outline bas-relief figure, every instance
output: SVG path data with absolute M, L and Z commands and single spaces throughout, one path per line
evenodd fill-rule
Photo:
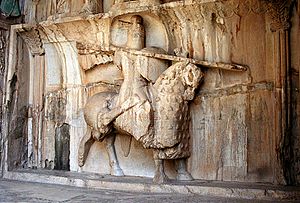
M 128 2 L 133 1 L 142 3 L 151 4 L 155 3 L 160 4 L 160 0 L 114 0 L 114 2 L 115 4 L 120 3 Z
M 66 13 L 70 12 L 70 2 L 71 4 L 70 0 L 57 0 L 56 3 L 56 12 L 59 14 Z
M 116 133 L 129 135 L 133 137 L 143 145 L 146 149 L 153 149 L 154 159 L 156 168 L 154 182 L 159 183 L 163 183 L 168 179 L 164 171 L 164 165 L 163 161 L 166 159 L 174 159 L 176 163 L 177 175 L 177 180 L 191 180 L 193 179 L 186 167 L 186 159 L 190 156 L 189 139 L 189 102 L 194 99 L 195 91 L 199 85 L 204 75 L 199 67 L 192 63 L 193 60 L 180 60 L 184 57 L 177 57 L 164 54 L 164 50 L 157 48 L 145 48 L 145 33 L 142 16 L 133 15 L 131 19 L 127 42 L 125 49 L 116 49 L 114 57 L 114 62 L 123 72 L 124 80 L 121 86 L 119 93 L 107 92 L 101 92 L 91 97 L 88 101 L 84 109 L 84 114 L 88 129 L 86 134 L 82 139 L 79 146 L 78 159 L 79 166 L 83 166 L 85 162 L 91 146 L 95 141 L 105 141 L 109 157 L 112 175 L 123 176 L 123 172 L 119 165 L 114 146 L 115 137 Z M 176 58 L 178 62 L 169 67 L 167 62 L 161 59 L 168 59 Z
M 93 14 L 101 12 L 102 6 L 102 1 L 96 0 L 85 0 L 84 3 L 84 5 L 82 9 L 81 8 L 81 13 L 86 13 Z

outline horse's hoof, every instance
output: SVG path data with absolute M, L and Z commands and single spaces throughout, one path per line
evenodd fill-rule
M 124 176 L 123 170 L 120 168 L 115 168 L 117 169 L 112 169 L 111 171 L 111 175 L 114 176 Z
M 169 179 L 165 174 L 156 174 L 153 179 L 153 182 L 157 184 L 161 184 L 166 183 L 170 180 Z
M 194 180 L 192 176 L 191 177 L 190 173 L 186 172 L 187 173 L 178 173 L 176 180 L 177 178 L 177 180 L 186 181 L 190 181 Z

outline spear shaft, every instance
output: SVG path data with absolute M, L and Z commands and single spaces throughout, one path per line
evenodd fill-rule
M 143 56 L 160 59 L 173 61 L 182 62 L 188 62 L 199 65 L 205 67 L 210 68 L 221 69 L 231 71 L 239 71 L 239 72 L 248 70 L 247 69 L 247 67 L 243 65 L 236 64 L 232 64 L 220 62 L 211 62 L 207 61 L 188 58 L 177 56 L 170 55 L 158 53 L 154 53 L 143 51 L 128 49 L 116 47 L 112 47 L 113 50 L 116 51 L 122 51 L 135 55 L 139 56 Z

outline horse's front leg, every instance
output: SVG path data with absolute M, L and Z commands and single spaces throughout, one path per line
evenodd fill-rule
M 154 152 L 155 171 L 155 175 L 153 181 L 154 183 L 161 184 L 167 182 L 169 180 L 165 173 L 164 168 L 164 160 L 162 159 L 158 159 L 156 155 L 157 152 Z
M 109 157 L 110 171 L 111 175 L 116 176 L 124 176 L 123 170 L 120 168 L 116 153 L 115 148 L 115 144 L 114 146 L 115 140 L 116 135 L 115 134 L 111 134 L 107 136 L 104 141 L 105 141 L 107 152 Z
M 187 171 L 186 160 L 186 159 L 181 158 L 183 159 L 179 159 L 175 160 L 175 164 L 177 169 L 177 180 L 184 180 L 189 181 L 193 180 L 193 178 L 189 172 Z
M 88 154 L 92 145 L 95 141 L 95 140 L 92 135 L 92 131 L 89 126 L 87 129 L 87 131 L 83 138 L 81 139 L 78 152 L 78 165 L 81 167 L 85 164 Z

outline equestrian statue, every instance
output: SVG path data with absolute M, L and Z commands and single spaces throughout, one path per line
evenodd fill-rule
M 212 68 L 217 68 L 235 71 L 245 71 L 246 67 L 240 65 L 201 61 L 180 56 L 167 55 L 163 49 L 151 47 L 145 49 L 145 33 L 142 16 L 133 15 L 130 20 L 130 26 L 126 48 L 114 47 L 110 48 L 114 51 L 114 64 L 122 71 L 124 78 L 119 93 L 111 92 L 100 92 L 91 97 L 87 102 L 84 109 L 84 115 L 88 128 L 86 134 L 81 140 L 78 153 L 78 163 L 80 167 L 84 165 L 91 146 L 96 141 L 102 141 L 106 142 L 107 151 L 109 156 L 111 175 L 120 176 L 125 175 L 119 165 L 115 150 L 114 141 L 117 134 L 130 136 L 142 144 L 144 148 L 153 149 L 154 160 L 156 169 L 154 179 L 154 183 L 164 183 L 169 179 L 165 174 L 163 161 L 167 159 L 174 159 L 177 173 L 177 180 L 193 180 L 191 174 L 187 171 L 186 160 L 190 155 L 189 134 L 190 117 L 189 112 L 189 105 L 195 96 L 195 92 L 199 86 L 204 76 L 204 74 L 198 66 Z M 172 61 L 173 65 L 169 66 L 168 61 Z

